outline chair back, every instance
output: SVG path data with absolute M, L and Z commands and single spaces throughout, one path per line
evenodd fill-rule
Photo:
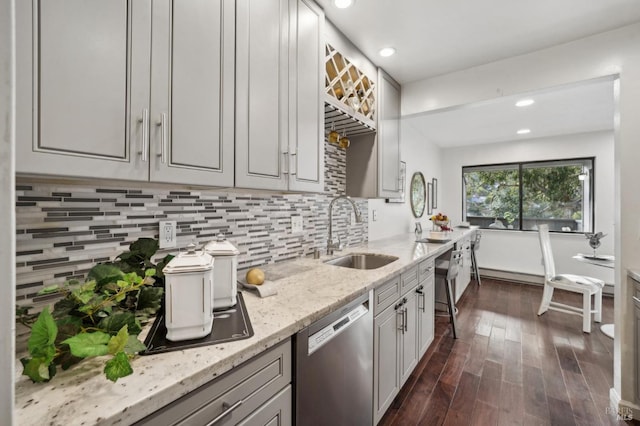
M 452 280 L 456 278 L 460 269 L 462 262 L 462 250 L 452 250 L 450 256 L 448 269 L 447 274 L 447 280 Z
M 545 274 L 546 278 L 550 279 L 556 275 L 555 267 L 549 234 L 549 229 L 547 224 L 543 224 L 538 226 L 539 235 L 539 239 L 542 252 Z

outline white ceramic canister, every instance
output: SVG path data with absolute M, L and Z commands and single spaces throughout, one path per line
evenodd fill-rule
M 167 330 L 167 339 L 173 341 L 187 340 L 205 337 L 211 333 L 213 322 L 213 308 L 212 304 L 214 289 L 214 258 L 203 251 L 196 251 L 195 244 L 189 244 L 187 252 L 180 253 L 169 262 L 163 270 L 165 277 L 165 323 Z
M 214 284 L 215 288 L 214 292 L 213 305 L 214 310 L 225 309 L 236 305 L 237 295 L 237 273 L 238 257 L 239 251 L 230 241 L 226 240 L 223 234 L 218 234 L 217 239 L 207 243 L 204 249 L 206 253 L 212 255 L 215 259 Z

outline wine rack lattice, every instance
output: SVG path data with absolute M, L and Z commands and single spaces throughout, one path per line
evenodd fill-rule
M 330 99 L 339 101 L 340 106 L 346 106 L 348 110 L 354 112 L 356 117 L 361 119 L 365 122 L 375 123 L 375 83 L 338 51 L 329 44 L 326 44 L 326 52 L 325 63 L 326 67 L 325 78 L 325 86 L 326 92 Z

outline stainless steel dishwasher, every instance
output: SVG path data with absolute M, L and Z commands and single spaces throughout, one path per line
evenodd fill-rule
M 372 299 L 372 291 L 362 296 L 304 329 L 296 335 L 295 396 L 295 417 L 297 426 L 324 425 L 373 425 L 373 314 L 369 304 Z

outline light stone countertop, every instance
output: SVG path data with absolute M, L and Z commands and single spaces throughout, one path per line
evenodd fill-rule
M 16 365 L 16 387 L 15 418 L 18 425 L 128 425 L 144 417 L 255 356 L 371 289 L 383 284 L 387 279 L 408 269 L 420 260 L 440 255 L 452 247 L 454 242 L 475 231 L 476 227 L 469 229 L 456 229 L 451 234 L 451 241 L 441 244 L 416 243 L 413 233 L 367 243 L 338 252 L 331 256 L 323 256 L 319 259 L 303 258 L 262 266 L 268 279 L 273 282 L 279 294 L 261 299 L 250 292 L 242 292 L 255 335 L 251 338 L 228 343 L 146 356 L 136 357 L 132 362 L 134 373 L 113 383 L 107 380 L 102 372 L 103 363 L 95 359 L 85 360 L 66 371 L 61 371 L 48 383 L 34 384 L 23 374 L 19 360 Z M 322 262 L 328 259 L 356 252 L 378 253 L 399 256 L 398 260 L 375 270 L 358 270 L 328 265 Z

